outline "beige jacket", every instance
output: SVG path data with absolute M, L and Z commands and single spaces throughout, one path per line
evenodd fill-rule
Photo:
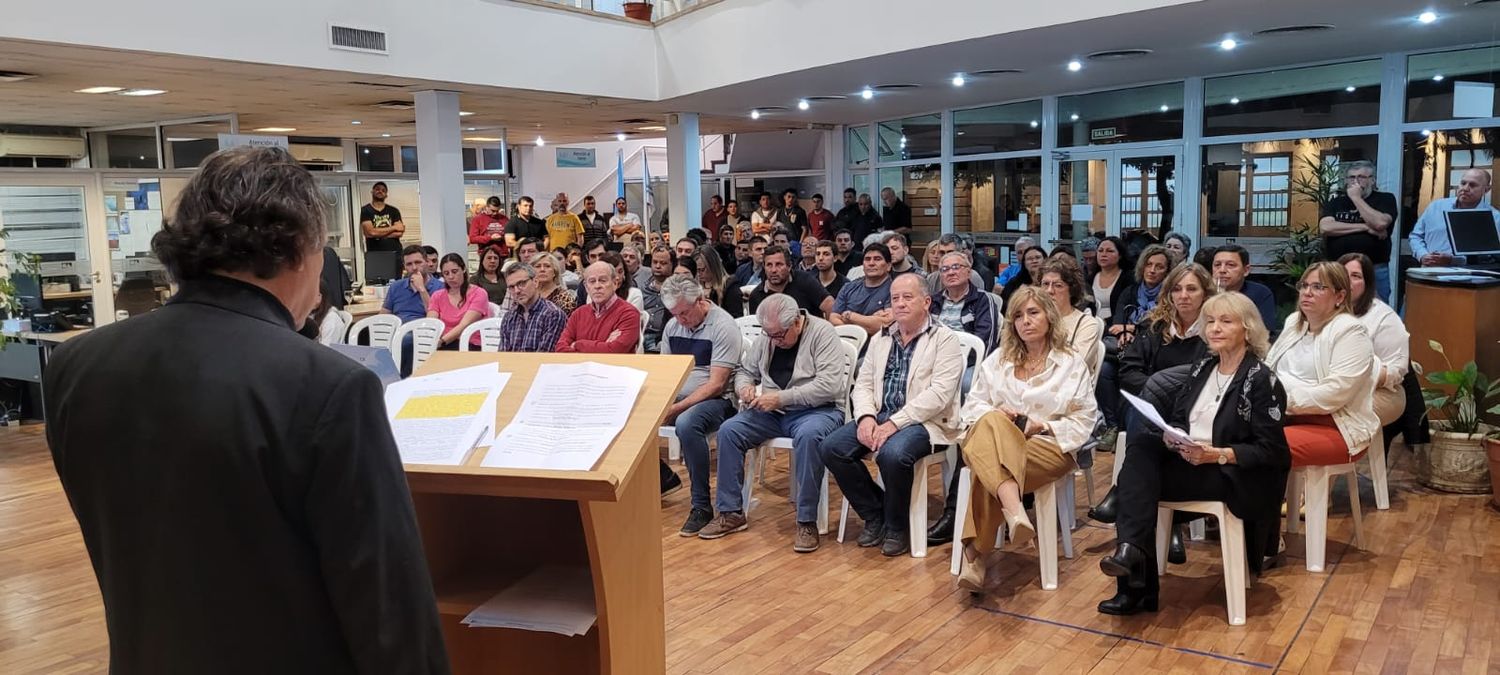
M 964 350 L 955 332 L 930 319 L 928 326 L 918 341 L 909 366 L 905 404 L 888 419 L 900 429 L 918 422 L 926 428 L 933 444 L 948 444 L 956 441 L 959 415 L 959 387 L 965 367 Z M 885 370 L 896 339 L 892 333 L 900 330 L 893 324 L 871 337 L 864 361 L 858 373 L 852 394 L 854 420 L 875 415 L 881 411 Z
M 1343 313 L 1334 316 L 1314 339 L 1319 383 L 1310 387 L 1297 385 L 1288 378 L 1281 378 L 1287 394 L 1286 412 L 1291 415 L 1331 415 L 1347 445 L 1351 456 L 1361 454 L 1381 431 L 1380 421 L 1374 409 L 1374 392 L 1377 376 L 1372 341 L 1362 322 L 1351 314 Z M 1279 361 L 1307 332 L 1306 322 L 1299 322 L 1300 312 L 1294 312 L 1285 322 L 1283 330 L 1264 361 L 1280 374 Z

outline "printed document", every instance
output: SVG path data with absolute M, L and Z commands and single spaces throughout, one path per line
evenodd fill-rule
M 1163 431 L 1163 438 L 1168 441 L 1176 441 L 1182 443 L 1196 445 L 1197 443 L 1191 439 L 1187 433 L 1168 424 L 1154 406 L 1140 398 L 1127 392 L 1122 391 L 1121 393 L 1132 407 L 1144 416 L 1147 421 Z
M 510 377 L 510 373 L 501 373 L 495 363 L 411 378 L 390 385 L 385 392 L 387 412 L 402 461 L 411 464 L 460 465 L 474 447 L 488 443 L 495 423 L 495 402 Z
M 532 385 L 514 419 L 499 433 L 482 463 L 484 467 L 577 470 L 590 470 L 624 427 L 646 378 L 646 372 L 632 368 L 587 362 L 576 364 L 541 364 Z
M 510 587 L 500 592 L 467 615 L 461 623 L 472 628 L 492 627 L 551 632 L 566 636 L 584 635 L 595 624 L 597 615 L 592 580 L 588 567 L 579 566 L 546 566 L 536 570 Z

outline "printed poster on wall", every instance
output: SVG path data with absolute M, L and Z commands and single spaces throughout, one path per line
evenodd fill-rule
M 561 168 L 596 168 L 596 154 L 593 148 L 568 148 L 558 147 L 556 151 L 556 167 Z

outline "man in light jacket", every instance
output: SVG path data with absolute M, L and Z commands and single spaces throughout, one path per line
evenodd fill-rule
M 822 460 L 865 525 L 857 541 L 862 548 L 881 545 L 884 556 L 901 556 L 909 550 L 909 502 L 915 462 L 935 451 L 933 443 L 948 444 L 956 434 L 953 425 L 958 416 L 960 379 L 965 368 L 963 349 L 954 331 L 933 320 L 929 312 L 931 299 L 920 276 L 904 274 L 893 281 L 891 289 L 892 324 L 872 337 L 852 392 L 854 419 L 829 435 L 821 447 Z M 874 452 L 884 488 L 875 483 L 861 458 Z M 926 528 L 926 523 L 915 523 L 916 527 Z
M 718 436 L 717 500 L 719 516 L 699 532 L 700 539 L 716 539 L 748 528 L 742 497 L 744 453 L 775 437 L 793 438 L 792 463 L 795 467 L 797 528 L 792 550 L 803 554 L 818 549 L 817 510 L 825 470 L 817 451 L 825 436 L 844 423 L 844 414 L 836 405 L 847 393 L 848 348 L 830 323 L 802 312 L 792 297 L 778 293 L 764 298 L 756 312 L 763 329 L 746 354 L 735 376 L 734 390 L 744 410 L 722 424 Z

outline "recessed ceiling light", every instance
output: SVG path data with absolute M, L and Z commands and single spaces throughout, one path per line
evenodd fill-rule
M 1225 38 L 1219 43 L 1219 47 L 1221 50 L 1228 51 L 1234 50 L 1238 45 L 1237 41 L 1231 38 Z
M 1164 104 L 1159 107 L 1160 112 L 1168 112 L 1169 110 L 1169 106 L 1165 104 Z
M 1036 120 L 1029 121 L 1032 128 L 1036 128 L 1039 126 L 1039 122 Z
M 1352 93 L 1356 91 L 1356 87 L 1352 86 L 1346 86 L 1345 91 L 1349 93 Z
M 501 139 L 497 137 L 465 137 L 464 140 L 474 142 L 499 142 Z
M 253 129 L 257 132 L 276 133 L 287 133 L 296 131 L 296 128 L 288 127 L 264 127 Z
M 182 137 L 167 137 L 165 140 L 168 142 L 178 143 L 179 142 L 189 142 L 199 140 L 205 140 L 201 139 Z
M 800 110 L 805 111 L 810 108 L 810 104 L 808 100 L 804 99 L 800 99 L 797 104 L 797 108 Z
M 470 116 L 475 114 L 476 113 L 465 111 L 461 111 L 458 113 L 460 117 L 465 117 Z
M 1232 97 L 1229 101 L 1229 103 L 1233 105 L 1237 105 L 1240 103 L 1240 99 L 1237 97 Z
M 466 127 L 464 131 L 469 132 L 477 131 L 477 127 Z
M 146 156 L 142 155 L 137 158 L 142 161 L 144 161 Z
M 1082 66 L 1081 62 L 1077 60 L 1073 60 L 1067 63 L 1067 70 L 1074 72 L 1081 70 Z
M 363 123 L 359 120 L 351 120 L 351 125 L 360 125 Z
M 624 133 L 618 133 L 614 136 L 618 142 L 624 142 L 627 138 Z
M 956 131 L 956 135 L 959 136 L 965 135 L 965 131 L 959 130 L 961 131 Z
M 662 132 L 666 131 L 666 127 L 659 125 L 652 125 L 650 126 L 645 126 L 639 127 L 639 130 L 643 131 Z
M 102 94 L 113 93 L 123 91 L 123 88 L 119 87 L 103 86 L 97 86 L 76 90 L 75 93 L 88 94 Z
M 535 140 L 535 144 L 537 147 L 541 147 L 545 146 L 545 141 L 542 136 L 537 136 Z
M 751 119 L 758 120 L 761 116 L 760 110 L 752 110 L 750 114 Z
M 965 83 L 965 79 L 963 74 L 957 74 L 952 78 L 951 82 L 954 87 L 962 87 Z
M 388 133 L 382 133 L 381 136 L 383 138 L 390 138 L 392 134 Z
M 154 89 L 130 89 L 122 91 L 116 92 L 118 95 L 139 97 L 160 95 L 168 92 L 166 90 Z
M 1423 24 L 1430 24 L 1436 21 L 1438 17 L 1433 11 L 1425 11 L 1418 15 L 1417 20 Z
M 1424 137 L 1430 137 L 1432 133 L 1432 131 L 1428 129 L 1423 129 L 1420 134 Z
M 1431 79 L 1436 82 L 1440 82 L 1444 80 L 1444 75 L 1440 74 L 1435 74 Z
M 368 148 L 364 148 L 363 150 L 363 154 L 370 154 L 370 149 Z
M 1070 120 L 1073 121 L 1078 121 L 1080 116 L 1076 113 L 1074 113 L 1070 115 Z
M 869 100 L 873 98 L 874 92 L 870 87 L 866 86 L 861 92 L 861 97 L 865 100 Z

